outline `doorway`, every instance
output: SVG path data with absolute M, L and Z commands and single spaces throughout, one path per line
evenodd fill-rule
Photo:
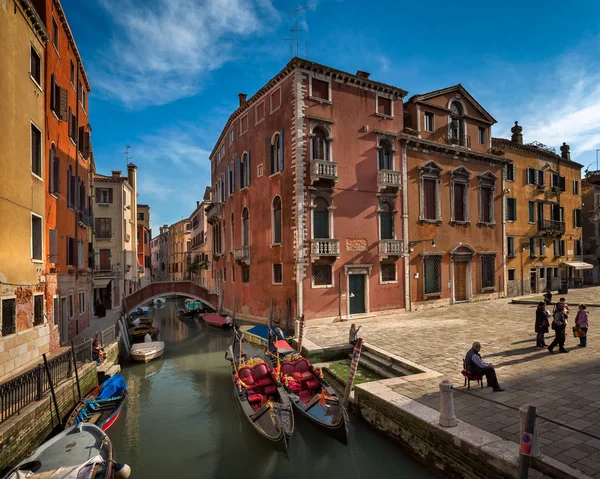
M 454 263 L 454 271 L 455 301 L 464 301 L 468 300 L 467 281 L 467 262 L 461 261 Z
M 366 312 L 365 299 L 365 288 L 366 274 L 349 274 L 349 314 L 361 314 Z
M 535 268 L 531 268 L 530 271 L 530 292 L 532 293 L 536 293 L 537 291 L 537 272 Z
M 67 297 L 61 297 L 61 304 L 60 327 L 60 344 L 64 345 L 68 343 L 68 330 L 69 314 L 67 302 Z

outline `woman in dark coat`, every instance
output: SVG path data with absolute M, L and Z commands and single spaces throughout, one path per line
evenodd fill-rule
M 539 302 L 536 312 L 535 328 L 535 332 L 537 333 L 536 345 L 537 349 L 541 349 L 548 346 L 545 343 L 544 336 L 549 330 L 549 319 L 550 315 L 548 311 L 546 310 L 544 302 Z

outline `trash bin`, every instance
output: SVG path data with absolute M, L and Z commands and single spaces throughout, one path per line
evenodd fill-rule
M 565 281 L 561 281 L 561 285 L 558 291 L 559 294 L 564 295 L 568 294 L 568 283 L 565 279 Z

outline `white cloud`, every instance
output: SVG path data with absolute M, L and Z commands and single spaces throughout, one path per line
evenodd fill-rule
M 278 15 L 269 0 L 157 0 L 150 2 L 143 0 L 99 0 L 111 17 L 114 25 L 107 56 L 101 57 L 99 71 L 95 73 L 94 86 L 132 108 L 164 104 L 193 95 L 201 88 L 202 81 L 208 73 L 221 67 L 230 57 L 234 43 L 240 39 L 259 34 L 270 24 L 278 23 Z

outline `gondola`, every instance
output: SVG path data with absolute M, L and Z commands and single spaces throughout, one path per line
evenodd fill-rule
M 128 477 L 131 471 L 128 465 L 115 463 L 113 445 L 105 432 L 95 425 L 87 423 L 81 423 L 65 430 L 43 444 L 28 457 L 14 468 L 10 470 L 4 479 L 20 479 L 25 477 L 54 478 L 106 479 L 123 479 Z
M 282 339 L 274 341 L 273 334 L 270 339 L 269 356 L 273 368 L 281 374 L 276 375 L 297 412 L 302 416 L 344 444 L 347 444 L 347 427 L 348 417 L 342 402 L 334 390 L 323 377 L 322 371 L 313 367 L 308 360 L 297 353 Z
M 233 343 L 227 350 L 226 357 L 230 362 L 234 396 L 241 414 L 261 437 L 281 451 L 287 454 L 290 440 L 294 430 L 294 419 L 292 405 L 281 385 L 277 386 L 272 377 L 273 371 L 269 364 L 259 357 L 248 357 L 241 353 L 242 345 L 238 333 L 234 328 Z
M 93 390 L 86 398 L 79 402 L 69 417 L 66 422 L 66 428 L 74 426 L 82 422 L 94 424 L 105 431 L 115 422 L 118 417 L 127 395 L 126 383 L 124 379 L 121 375 L 117 374 L 107 379 L 104 383 Z
M 204 314 L 203 319 L 207 325 L 214 327 L 223 329 L 232 327 L 233 323 L 232 319 L 228 317 L 225 317 L 221 315 L 213 313 L 207 313 L 209 314 Z
M 202 302 L 192 299 L 186 299 L 185 302 L 184 308 L 179 308 L 176 313 L 180 319 L 191 319 L 197 317 L 203 313 Z

